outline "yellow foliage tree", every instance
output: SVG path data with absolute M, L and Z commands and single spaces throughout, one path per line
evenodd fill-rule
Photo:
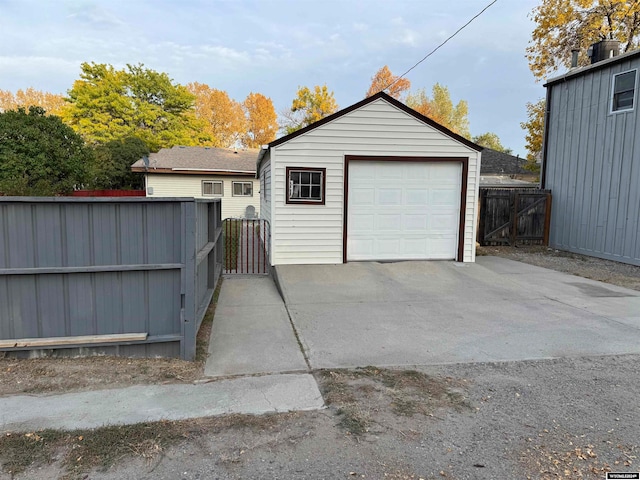
M 214 89 L 205 84 L 195 82 L 187 85 L 187 89 L 195 96 L 194 112 L 196 117 L 205 123 L 205 130 L 213 139 L 212 146 L 228 148 L 245 135 L 247 127 L 244 112 L 241 104 L 231 99 L 225 91 Z
M 0 90 L 0 112 L 12 110 L 22 107 L 27 110 L 31 106 L 37 106 L 43 108 L 47 114 L 57 115 L 65 104 L 63 96 L 58 94 L 36 90 L 30 87 L 25 90 L 19 89 L 15 94 L 6 90 Z
M 271 99 L 259 93 L 255 93 L 251 92 L 242 104 L 247 118 L 247 130 L 243 138 L 243 144 L 249 148 L 258 148 L 262 145 L 267 144 L 275 139 L 278 130 L 277 115 Z
M 316 85 L 312 91 L 307 87 L 299 87 L 295 99 L 293 100 L 291 110 L 282 114 L 285 118 L 284 128 L 287 134 L 293 133 L 298 130 L 336 112 L 339 107 L 335 100 L 333 92 L 328 90 L 327 85 L 321 87 Z
M 526 106 L 527 110 L 528 120 L 520 124 L 522 129 L 526 131 L 525 137 L 527 151 L 528 149 L 527 159 L 533 166 L 539 160 L 542 150 L 544 127 L 544 122 L 546 103 L 543 98 L 534 103 L 529 102 Z
M 392 97 L 396 99 L 400 99 L 402 95 L 410 89 L 411 84 L 409 80 L 392 74 L 389 68 L 385 65 L 371 78 L 372 82 L 368 90 L 365 95 L 365 98 L 372 96 L 381 91 L 385 91 Z
M 562 66 L 571 67 L 571 49 L 580 50 L 579 65 L 586 65 L 589 61 L 586 52 L 590 45 L 603 39 L 615 39 L 620 41 L 623 53 L 639 47 L 640 33 L 640 1 L 636 0 L 543 0 L 540 5 L 534 8 L 530 15 L 536 25 L 526 53 L 530 68 L 537 80 L 542 79 Z
M 411 108 L 426 116 L 457 134 L 469 139 L 471 138 L 469 129 L 468 110 L 468 103 L 464 100 L 460 100 L 457 105 L 453 105 L 448 88 L 437 83 L 432 87 L 432 98 L 428 96 L 424 88 L 407 96 L 406 104 Z

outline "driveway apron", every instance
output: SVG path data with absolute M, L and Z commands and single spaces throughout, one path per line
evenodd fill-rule
M 229 276 L 224 278 L 217 304 L 208 351 L 209 355 L 205 367 L 205 376 L 211 377 L 308 371 L 307 365 L 295 335 L 284 304 L 271 276 Z
M 479 257 L 475 264 L 436 261 L 384 263 L 368 262 L 333 265 L 277 266 L 276 272 L 288 309 L 312 368 L 418 365 L 466 362 L 485 362 L 615 354 L 640 353 L 640 292 L 496 257 Z

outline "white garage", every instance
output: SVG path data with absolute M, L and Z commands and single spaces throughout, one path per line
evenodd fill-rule
M 383 93 L 379 93 L 265 146 L 259 154 L 257 169 L 261 185 L 261 216 L 271 224 L 270 265 L 291 264 L 332 264 L 353 261 L 434 260 L 474 261 L 478 187 L 481 147 L 449 130 Z
M 347 261 L 368 260 L 395 260 L 456 259 L 460 213 L 462 164 L 457 162 L 401 161 L 394 162 L 374 161 L 356 161 L 351 163 L 348 171 L 347 234 Z

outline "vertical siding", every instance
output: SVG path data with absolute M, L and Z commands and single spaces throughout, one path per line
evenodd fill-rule
M 551 247 L 640 265 L 640 253 L 637 238 L 640 231 L 640 195 L 638 187 L 640 180 L 640 167 L 637 160 L 640 155 L 639 110 L 638 76 L 640 76 L 640 61 L 637 57 L 548 86 L 551 96 L 546 165 L 546 188 L 552 189 L 553 199 L 550 238 Z M 632 111 L 610 114 L 610 106 L 613 75 L 637 68 L 635 107 Z
M 153 187 L 153 194 L 147 196 L 155 198 L 166 197 L 222 198 L 222 218 L 241 217 L 245 215 L 246 208 L 251 205 L 255 208 L 255 212 L 259 217 L 260 205 L 260 200 L 259 196 L 260 182 L 252 176 L 233 177 L 229 176 L 216 176 L 181 174 L 156 174 L 148 173 L 146 177 L 146 187 Z M 202 180 L 223 181 L 223 197 L 202 196 Z M 233 196 L 232 183 L 239 181 L 253 183 L 253 196 Z
M 271 149 L 273 200 L 271 205 L 273 254 L 272 264 L 342 263 L 343 247 L 344 155 L 392 156 L 469 157 L 468 185 L 465 218 L 464 245 L 464 262 L 475 261 L 475 232 L 479 170 L 479 153 L 380 99 L 309 132 Z M 326 168 L 326 205 L 287 205 L 285 201 L 286 187 L 286 166 L 298 166 Z

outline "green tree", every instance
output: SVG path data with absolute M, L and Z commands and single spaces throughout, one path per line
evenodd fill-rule
M 146 68 L 142 65 L 127 65 L 127 69 L 115 70 L 111 65 L 91 63 L 82 63 L 80 79 L 75 81 L 72 89 L 68 93 L 68 103 L 62 110 L 61 115 L 64 121 L 84 137 L 88 143 L 98 144 L 130 137 L 137 137 L 144 141 L 152 151 L 176 145 L 196 145 L 211 139 L 204 131 L 202 122 L 196 119 L 193 112 L 194 96 L 184 87 L 173 82 L 166 73 L 160 73 Z
M 328 90 L 327 85 L 321 87 L 316 85 L 312 91 L 307 87 L 299 87 L 295 98 L 292 103 L 291 109 L 284 113 L 285 121 L 283 127 L 287 135 L 318 121 L 325 117 L 335 113 L 339 108 L 335 100 L 333 92 Z
M 590 45 L 603 39 L 615 39 L 620 41 L 624 52 L 631 51 L 639 46 L 640 36 L 640 1 L 636 0 L 543 0 L 530 14 L 536 25 L 527 52 L 530 68 L 538 81 L 562 66 L 569 67 L 571 63 L 571 49 L 580 49 L 579 64 L 586 65 L 589 61 L 586 52 Z
M 448 88 L 437 83 L 432 87 L 432 98 L 428 96 L 424 88 L 407 96 L 406 105 L 452 131 L 468 139 L 472 138 L 469 131 L 468 108 L 468 103 L 464 100 L 460 100 L 457 105 L 453 105 Z
M 537 163 L 541 156 L 542 150 L 546 104 L 545 99 L 540 99 L 534 103 L 526 103 L 528 120 L 520 124 L 521 128 L 525 130 L 526 147 L 528 152 L 527 159 L 530 163 L 529 165 L 534 169 L 539 168 Z
M 487 132 L 480 135 L 472 137 L 473 142 L 484 147 L 488 148 L 505 153 L 509 154 L 513 153 L 512 149 L 507 148 L 502 145 L 498 135 L 492 132 Z
M 121 140 L 113 140 L 94 148 L 95 156 L 88 169 L 87 187 L 91 189 L 141 189 L 143 185 L 143 175 L 131 171 L 131 164 L 150 153 L 146 144 L 140 139 L 133 137 L 129 137 Z
M 85 181 L 87 168 L 92 160 L 92 152 L 85 145 L 81 136 L 77 134 L 58 117 L 53 115 L 45 115 L 44 108 L 31 106 L 27 112 L 23 108 L 0 113 L 0 193 L 7 195 L 26 195 L 37 196 L 63 194 L 68 193 Z

